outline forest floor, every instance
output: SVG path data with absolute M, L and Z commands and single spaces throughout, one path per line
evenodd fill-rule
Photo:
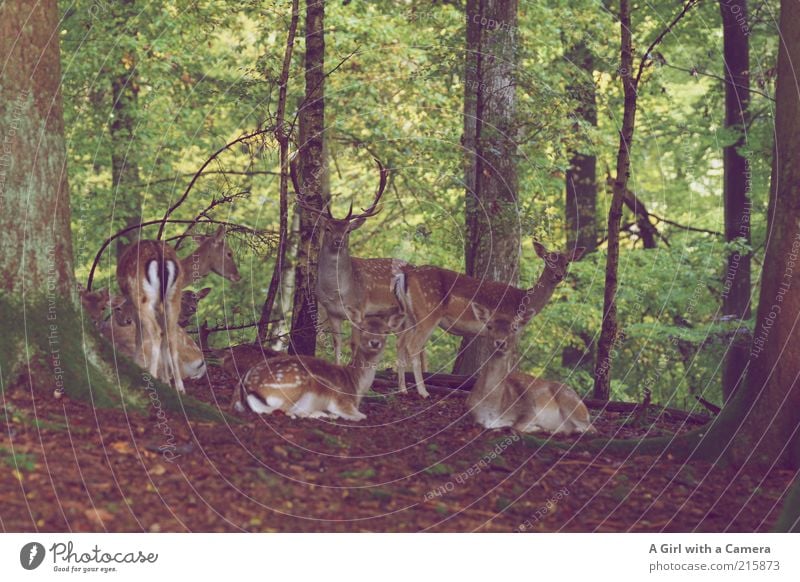
M 762 481 L 746 473 L 680 463 L 668 458 L 586 453 L 578 438 L 558 437 L 568 448 L 543 447 L 536 441 L 507 430 L 485 431 L 465 416 L 464 393 L 439 390 L 427 401 L 377 388 L 378 393 L 366 399 L 360 409 L 369 416 L 363 423 L 294 420 L 280 414 L 262 417 L 247 412 L 238 424 L 186 422 L 179 413 L 136 415 L 120 410 L 96 410 L 87 403 L 39 398 L 18 390 L 3 395 L 0 431 L 0 528 L 4 531 L 84 532 L 89 531 L 597 531 L 733 531 L 738 532 L 769 531 L 794 474 L 777 470 Z M 698 426 L 662 416 L 652 425 L 636 429 L 625 426 L 626 414 L 592 411 L 600 435 L 624 438 L 678 434 Z M 189 394 L 227 410 L 235 381 L 213 366 L 207 379 L 187 384 Z

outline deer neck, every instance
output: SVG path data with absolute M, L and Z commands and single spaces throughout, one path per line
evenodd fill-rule
M 351 378 L 352 385 L 355 391 L 356 401 L 358 407 L 363 396 L 371 387 L 375 378 L 380 355 L 371 358 L 365 357 L 361 352 L 357 350 L 351 361 L 346 368 Z
M 323 296 L 330 298 L 349 295 L 353 285 L 353 266 L 348 246 L 337 249 L 323 241 L 318 264 L 318 286 Z
M 527 292 L 529 296 L 528 311 L 535 315 L 541 312 L 546 305 L 548 304 L 561 280 L 557 278 L 551 269 L 546 266 L 536 283 Z
M 500 402 L 502 398 L 504 390 L 502 385 L 510 372 L 511 364 L 511 354 L 505 354 L 501 356 L 491 355 L 482 368 L 482 369 L 474 388 L 470 394 L 468 400 L 468 405 L 472 406 L 480 403 L 480 406 L 486 406 L 496 402 Z
M 179 260 L 181 268 L 184 274 L 184 286 L 189 285 L 203 278 L 211 273 L 211 267 L 208 257 L 203 254 L 198 252 L 200 248 L 196 248 L 192 253 Z

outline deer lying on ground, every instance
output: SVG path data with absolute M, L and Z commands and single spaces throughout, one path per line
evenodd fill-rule
M 586 250 L 581 246 L 569 254 L 548 251 L 541 243 L 533 242 L 537 255 L 545 261 L 545 267 L 536 284 L 527 290 L 496 282 L 481 280 L 435 266 L 405 267 L 395 279 L 394 286 L 396 295 L 407 315 L 406 329 L 398 336 L 398 373 L 401 392 L 406 392 L 405 377 L 406 357 L 411 359 L 417 391 L 424 399 L 429 396 L 424 383 L 420 354 L 434 329 L 438 326 L 451 334 L 459 336 L 477 336 L 504 337 L 511 331 L 518 333 L 549 301 L 559 283 L 565 278 L 569 263 L 580 259 Z
M 243 344 L 226 348 L 221 350 L 215 350 L 216 355 L 222 359 L 222 369 L 229 375 L 240 381 L 250 369 L 264 362 L 269 359 L 286 355 L 285 352 L 279 352 L 255 343 L 256 344 Z
M 376 159 L 380 172 L 379 185 L 371 205 L 361 213 L 353 215 L 352 203 L 346 216 L 340 220 L 333 217 L 329 203 L 323 212 L 307 203 L 299 182 L 294 161 L 290 166 L 292 181 L 297 197 L 297 203 L 302 209 L 318 216 L 324 229 L 319 256 L 315 293 L 318 301 L 325 310 L 332 329 L 336 364 L 340 364 L 342 360 L 341 338 L 343 322 L 348 319 L 348 312 L 358 313 L 361 318 L 371 314 L 391 313 L 399 307 L 398 302 L 392 291 L 392 279 L 400 273 L 400 268 L 409 265 L 405 261 L 385 258 L 363 259 L 351 257 L 349 247 L 349 234 L 364 224 L 366 220 L 381 211 L 378 205 L 387 184 L 388 171 Z M 350 317 L 352 326 L 351 346 L 354 350 L 358 342 L 359 330 Z
M 480 374 L 473 389 L 466 400 L 471 414 L 477 423 L 489 429 L 511 427 L 521 432 L 546 432 L 555 434 L 596 433 L 587 408 L 580 398 L 570 387 L 557 382 L 544 380 L 522 373 L 512 371 L 518 337 L 512 334 L 506 338 L 494 340 L 495 350 L 481 369 Z
M 326 418 L 341 418 L 353 421 L 363 420 L 367 416 L 358 410 L 362 398 L 374 381 L 379 360 L 385 348 L 386 335 L 400 329 L 404 320 L 404 314 L 396 312 L 384 317 L 372 315 L 362 318 L 359 311 L 352 310 L 347 315 L 361 330 L 351 363 L 347 366 L 340 366 L 321 359 L 308 356 L 282 356 L 268 360 L 252 368 L 239 383 L 234 401 L 234 409 L 241 411 L 247 406 L 255 412 L 266 415 L 279 409 L 291 417 Z

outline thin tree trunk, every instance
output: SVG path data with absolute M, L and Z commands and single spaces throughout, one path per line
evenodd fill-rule
M 62 101 L 60 87 L 59 14 L 56 0 L 31 3 L 20 0 L 0 2 L 0 54 L 4 55 L 3 81 L 0 85 L 0 127 L 4 133 L 0 158 L 0 318 L 4 325 L 0 340 L 0 385 L 3 390 L 21 389 L 39 397 L 67 396 L 88 400 L 96 407 L 118 404 L 132 386 L 140 395 L 127 401 L 134 408 L 143 390 L 159 400 L 165 410 L 179 409 L 197 417 L 220 418 L 208 407 L 178 396 L 176 391 L 154 380 L 123 359 L 115 361 L 111 346 L 100 341 L 95 333 L 83 333 L 86 326 L 76 310 L 76 302 Z
M 516 104 L 515 79 L 517 20 L 518 1 L 482 0 L 468 0 L 467 5 L 464 113 L 464 145 L 466 156 L 465 182 L 466 186 L 465 212 L 466 216 L 465 261 L 466 273 L 473 277 L 516 285 L 519 270 L 520 236 L 517 190 L 515 123 Z M 491 352 L 487 338 L 464 338 L 453 372 L 468 375 L 475 373 Z
M 633 58 L 630 7 L 627 0 L 620 0 L 621 56 L 620 74 L 624 93 L 624 108 L 617 159 L 616 176 L 608 218 L 608 245 L 604 294 L 603 325 L 598 343 L 595 370 L 594 398 L 608 400 L 610 395 L 612 352 L 618 337 L 616 294 L 618 283 L 619 242 L 620 228 L 624 198 L 630 171 L 630 149 L 634 131 L 637 100 L 637 88 L 633 68 Z
M 275 265 L 265 301 L 262 308 L 257 335 L 258 340 L 263 342 L 267 336 L 268 325 L 280 284 L 287 244 L 288 232 L 288 190 L 289 168 L 289 144 L 290 136 L 285 124 L 285 116 L 288 81 L 297 27 L 299 11 L 298 6 L 299 0 L 293 0 L 289 28 L 280 80 L 278 107 L 276 116 L 275 135 L 279 145 L 279 155 L 281 170 L 279 190 L 279 211 L 280 215 L 279 240 Z
M 745 131 L 749 116 L 749 35 L 747 0 L 719 0 L 723 29 L 725 93 L 725 127 L 741 132 L 740 138 L 733 144 L 724 148 L 723 155 L 724 180 L 723 185 L 723 195 L 725 215 L 725 235 L 727 242 L 740 238 L 750 243 L 750 217 L 752 209 L 749 195 L 750 173 L 748 160 L 740 151 L 747 146 Z M 751 254 L 737 251 L 728 256 L 723 293 L 723 315 L 741 320 L 750 318 L 751 286 Z M 730 345 L 723 364 L 722 386 L 724 400 L 728 400 L 744 377 L 749 349 L 749 334 L 743 333 L 737 335 Z
M 327 191 L 327 169 L 325 161 L 325 148 L 324 131 L 325 127 L 324 70 L 324 0 L 308 0 L 306 4 L 306 40 L 305 73 L 306 96 L 300 115 L 300 144 L 299 161 L 301 178 L 307 203 L 321 210 L 329 198 Z M 295 272 L 295 289 L 293 315 L 289 349 L 290 353 L 305 355 L 314 355 L 316 350 L 317 321 L 317 301 L 315 291 L 318 260 L 322 233 L 316 216 L 297 207 L 300 219 L 298 250 Z
M 621 335 L 618 331 L 616 296 L 618 284 L 619 244 L 622 213 L 630 171 L 630 155 L 635 126 L 635 119 L 639 84 L 645 68 L 651 61 L 649 56 L 662 40 L 699 0 L 686 0 L 682 9 L 665 29 L 661 31 L 645 51 L 636 70 L 634 71 L 631 23 L 631 12 L 628 0 L 620 0 L 621 58 L 619 73 L 622 81 L 624 96 L 624 106 L 612 200 L 609 211 L 608 223 L 607 256 L 602 328 L 598 344 L 595 368 L 594 398 L 608 400 L 610 395 L 611 371 L 615 346 Z

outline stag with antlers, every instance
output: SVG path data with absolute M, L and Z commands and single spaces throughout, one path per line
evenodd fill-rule
M 325 309 L 332 329 L 336 363 L 341 364 L 341 345 L 342 325 L 345 320 L 350 320 L 352 325 L 351 345 L 357 345 L 359 328 L 347 314 L 357 312 L 362 319 L 368 315 L 388 314 L 397 310 L 399 304 L 392 290 L 392 280 L 408 262 L 396 259 L 382 258 L 365 259 L 350 257 L 349 234 L 364 224 L 366 220 L 380 212 L 379 202 L 387 185 L 388 170 L 376 159 L 380 175 L 379 184 L 371 204 L 360 213 L 354 214 L 352 202 L 346 217 L 338 219 L 333 216 L 329 204 L 322 211 L 308 204 L 302 190 L 294 161 L 290 164 L 290 172 L 297 199 L 298 205 L 304 210 L 318 216 L 324 230 L 320 251 L 315 289 L 318 302 Z

